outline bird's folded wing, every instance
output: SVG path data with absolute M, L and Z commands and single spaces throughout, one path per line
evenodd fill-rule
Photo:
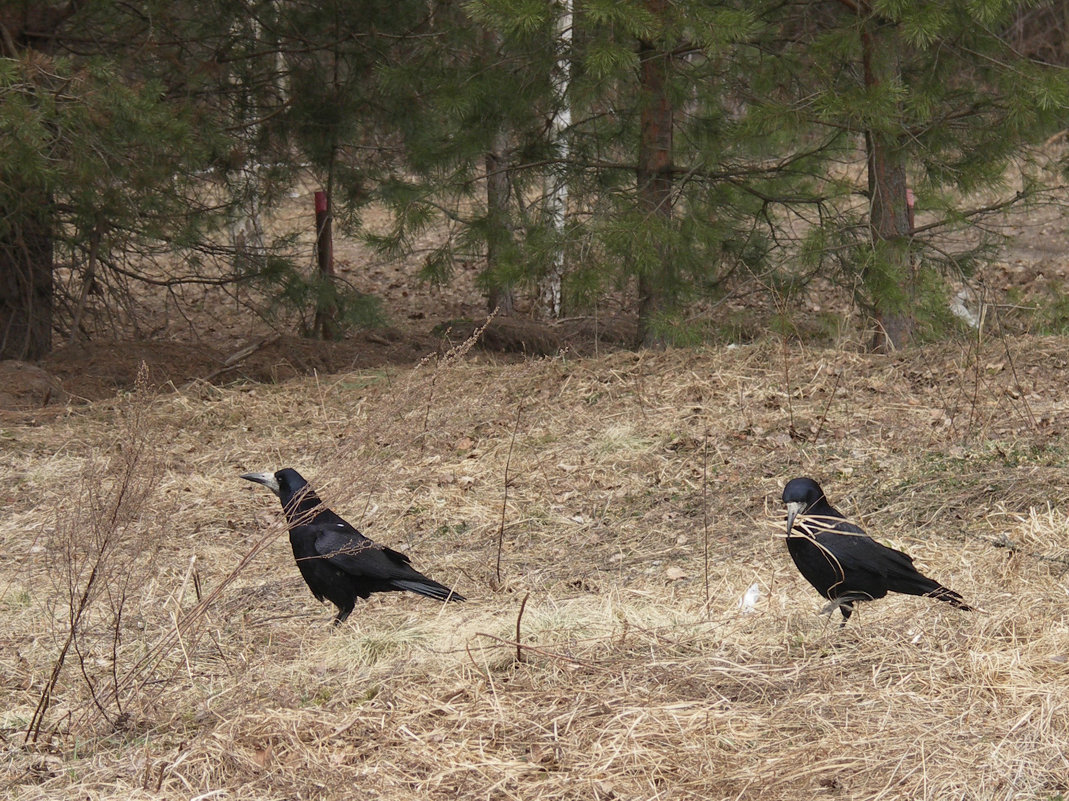
M 405 555 L 377 544 L 347 524 L 348 532 L 328 530 L 320 533 L 316 540 L 315 546 L 318 553 L 331 560 L 332 564 L 349 574 L 356 576 L 367 576 L 384 579 L 408 576 L 412 570 L 408 565 L 409 559 Z
M 847 520 L 844 519 L 835 521 L 831 528 L 836 532 L 848 536 L 857 535 L 866 540 L 873 541 L 865 533 L 863 529 Z
M 858 533 L 824 534 L 817 540 L 827 543 L 847 573 L 863 571 L 887 577 L 913 576 L 917 572 L 909 555 L 883 545 L 862 533 L 861 529 L 846 523 Z M 828 537 L 835 537 L 829 543 Z M 842 526 L 836 527 L 841 530 Z
M 406 555 L 383 546 L 379 546 L 386 555 L 396 562 L 401 564 L 408 565 L 410 564 L 410 558 Z
M 836 562 L 847 572 L 855 571 L 871 571 L 873 567 L 872 552 L 880 546 L 865 534 L 843 533 L 833 530 L 824 530 L 812 538 L 816 545 L 831 561 Z

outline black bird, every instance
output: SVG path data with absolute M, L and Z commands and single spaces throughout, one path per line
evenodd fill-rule
M 301 573 L 315 597 L 321 601 L 328 600 L 339 609 L 333 625 L 341 624 L 353 611 L 357 597 L 368 598 L 372 592 L 409 591 L 443 601 L 465 601 L 463 596 L 447 587 L 426 577 L 411 567 L 408 556 L 375 543 L 322 504 L 321 500 L 297 471 L 287 468 L 273 473 L 246 473 L 240 477 L 264 485 L 280 498 L 289 526 L 289 536 L 294 556 Z
M 876 542 L 829 504 L 821 487 L 812 478 L 802 477 L 788 481 L 781 497 L 787 508 L 787 548 L 801 574 L 830 602 L 822 611 L 822 615 L 838 607 L 843 614 L 843 626 L 853 612 L 855 603 L 884 597 L 889 591 L 935 598 L 967 611 L 974 611 L 959 594 L 920 573 L 914 566 L 911 556 Z M 796 529 L 795 522 L 799 515 L 803 516 Z

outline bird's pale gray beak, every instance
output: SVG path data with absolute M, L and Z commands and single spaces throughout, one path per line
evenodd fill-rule
M 281 496 L 279 484 L 273 473 L 244 473 L 239 477 L 263 485 L 269 489 L 277 496 Z
M 803 511 L 805 503 L 801 502 L 789 502 L 786 504 L 787 512 L 787 536 L 790 536 L 795 519 L 798 514 Z

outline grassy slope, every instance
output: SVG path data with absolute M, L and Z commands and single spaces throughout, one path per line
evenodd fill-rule
M 77 408 L 43 426 L 11 419 L 2 428 L 0 563 L 3 784 L 15 798 L 620 799 L 657 798 L 1054 798 L 1069 792 L 1069 607 L 1065 400 L 1068 340 L 1026 338 L 975 350 L 946 345 L 889 358 L 776 344 L 495 366 L 466 361 L 249 388 L 205 388 Z M 235 476 L 286 465 L 301 468 L 336 510 L 472 600 L 447 607 L 402 594 L 373 598 L 337 633 L 296 574 L 273 497 Z M 843 632 L 816 614 L 824 601 L 796 574 L 779 539 L 779 492 L 786 478 L 818 476 L 836 504 L 987 613 L 967 614 L 926 599 L 898 597 L 866 606 Z M 23 735 L 67 631 L 65 548 L 78 552 L 109 534 L 115 539 L 106 586 L 127 589 L 117 651 L 105 594 L 85 616 L 82 660 L 69 654 L 37 745 L 23 748 Z M 764 593 L 756 614 L 740 615 L 737 601 L 754 581 Z M 513 647 L 518 611 L 529 592 L 522 620 L 523 663 Z M 1005 535 L 1022 548 L 1017 557 L 989 543 Z M 501 582 L 496 579 L 497 540 L 504 518 Z M 122 716 L 106 692 L 118 678 Z M 85 676 L 96 686 L 101 709 L 90 703 Z M 121 485 L 127 506 L 113 506 Z

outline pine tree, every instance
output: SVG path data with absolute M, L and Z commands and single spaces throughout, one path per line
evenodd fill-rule
M 746 261 L 759 260 L 766 247 L 753 222 L 764 201 L 747 186 L 747 174 L 760 174 L 762 184 L 772 183 L 762 163 L 768 156 L 768 137 L 737 122 L 738 99 L 730 93 L 757 53 L 739 47 L 758 23 L 750 11 L 698 2 L 587 3 L 574 9 L 570 39 L 562 39 L 558 25 L 562 10 L 542 4 L 472 0 L 461 9 L 439 7 L 434 14 L 434 33 L 384 70 L 383 91 L 393 100 L 409 160 L 382 179 L 380 197 L 394 209 L 396 224 L 390 234 L 373 239 L 387 253 L 400 254 L 432 221 L 446 219 L 451 227 L 449 240 L 425 261 L 425 276 L 447 281 L 455 262 L 488 260 L 480 278 L 486 289 L 526 285 L 533 288 L 563 271 L 564 298 L 574 306 L 594 303 L 607 290 L 637 287 L 643 341 L 666 342 L 687 296 L 713 290 L 720 278 Z M 563 41 L 567 41 L 571 77 L 565 93 L 556 79 Z M 553 186 L 568 187 L 568 213 L 562 222 Z M 554 125 L 566 103 L 570 122 L 565 131 Z
M 541 3 L 506 9 L 482 3 L 435 4 L 421 26 L 410 29 L 410 36 L 388 52 L 379 70 L 378 103 L 403 149 L 400 158 L 380 160 L 379 174 L 369 175 L 372 197 L 393 212 L 395 223 L 390 231 L 368 232 L 367 240 L 391 257 L 412 254 L 415 244 L 432 225 L 447 229 L 443 243 L 424 256 L 422 276 L 431 282 L 447 282 L 459 264 L 483 264 L 478 277 L 490 310 L 511 313 L 516 287 L 545 272 L 531 257 L 530 243 L 545 238 L 532 232 L 545 232 L 539 190 L 550 166 L 552 146 L 546 127 L 553 95 L 552 73 L 555 55 L 553 8 Z
M 349 0 L 327 0 L 323 2 L 279 2 L 271 29 L 285 72 L 289 95 L 277 119 L 276 135 L 292 147 L 289 158 L 302 164 L 305 172 L 315 179 L 325 194 L 327 214 L 321 218 L 327 227 L 347 236 L 359 230 L 360 213 L 369 198 L 368 179 L 381 159 L 392 163 L 389 144 L 383 147 L 383 139 L 390 134 L 382 123 L 376 95 L 377 72 L 384 60 L 414 28 L 418 30 L 426 15 L 427 5 L 415 2 L 353 2 Z M 322 338 L 339 338 L 350 325 L 376 323 L 381 315 L 373 299 L 350 290 L 333 271 L 329 258 L 319 258 L 320 273 L 307 282 L 292 273 L 284 279 L 295 290 L 303 285 L 314 305 L 314 316 L 307 332 Z
M 687 341 L 685 310 L 693 298 L 715 296 L 740 271 L 793 282 L 788 262 L 854 286 L 889 348 L 907 343 L 933 303 L 944 270 L 967 271 L 977 253 L 951 251 L 937 237 L 977 219 L 966 204 L 971 194 L 998 188 L 1012 159 L 1059 117 L 1069 95 L 1063 74 L 1014 53 L 1002 33 L 1019 6 L 997 0 L 833 0 L 797 5 L 676 0 L 590 0 L 572 8 L 570 36 L 562 36 L 563 7 L 524 0 L 326 2 L 261 0 L 130 4 L 9 4 L 5 7 L 0 116 L 0 331 L 5 355 L 39 355 L 47 350 L 54 302 L 76 334 L 90 288 L 139 278 L 136 260 L 164 252 L 180 255 L 175 280 L 207 280 L 199 268 L 230 208 L 254 215 L 273 204 L 301 168 L 321 179 L 341 232 L 359 233 L 390 256 L 412 256 L 431 227 L 445 232 L 443 244 L 424 256 L 424 278 L 445 282 L 459 263 L 481 263 L 480 284 L 495 307 L 560 276 L 564 303 L 579 310 L 616 291 L 633 300 L 644 344 Z M 348 297 L 335 276 L 309 277 L 254 236 L 232 255 L 239 272 L 273 281 L 285 296 L 312 307 L 319 333 L 338 333 L 330 319 Z M 361 211 L 374 202 L 394 214 L 387 231 L 362 227 Z M 859 159 L 867 166 L 864 186 L 831 164 Z M 55 262 L 71 265 L 73 278 L 61 293 L 52 281 Z M 911 190 L 925 224 L 911 220 Z M 558 80 L 567 57 L 568 85 Z
M 647 0 L 646 7 L 654 26 L 654 32 L 638 40 L 640 121 L 636 178 L 640 207 L 650 220 L 657 220 L 668 227 L 671 223 L 673 202 L 673 177 L 672 172 L 674 121 L 674 104 L 669 89 L 673 59 L 671 43 L 657 40 L 656 36 L 667 28 L 667 0 Z M 665 344 L 664 334 L 657 330 L 659 319 L 669 308 L 664 285 L 670 282 L 676 259 L 667 240 L 657 248 L 660 252 L 651 269 L 638 273 L 639 308 L 639 340 L 642 345 Z
M 185 281 L 210 282 L 200 264 L 220 251 L 213 237 L 225 218 L 226 207 L 208 177 L 230 160 L 234 139 L 227 131 L 235 83 L 220 77 L 246 5 L 235 1 L 210 6 L 179 3 L 6 3 L 2 15 L 4 57 L 0 64 L 0 293 L 0 328 L 4 357 L 38 358 L 50 350 L 54 328 L 63 327 L 71 340 L 85 332 L 89 293 L 98 292 L 115 305 L 127 296 L 129 282 L 146 279 L 172 286 Z M 165 253 L 172 268 L 147 276 L 143 268 Z M 60 284 L 53 275 L 56 264 L 66 265 L 70 275 Z
M 786 197 L 810 204 L 806 174 L 791 169 L 799 149 L 795 131 L 766 125 L 752 114 L 751 87 L 774 70 L 756 44 L 765 28 L 756 5 L 646 0 L 641 3 L 584 5 L 577 30 L 575 96 L 584 112 L 573 124 L 573 190 L 585 212 L 575 239 L 585 257 L 571 275 L 573 294 L 590 298 L 612 286 L 637 288 L 640 343 L 648 345 L 687 341 L 690 335 L 683 317 L 689 300 L 718 294 L 724 282 L 737 270 L 762 270 L 771 249 L 763 227 L 769 207 Z M 770 159 L 778 158 L 782 169 L 770 169 Z
M 399 250 L 442 212 L 452 228 L 450 240 L 426 261 L 426 275 L 446 281 L 454 261 L 492 256 L 482 276 L 485 287 L 533 285 L 559 268 L 558 255 L 566 254 L 565 297 L 572 305 L 596 302 L 607 290 L 636 290 L 642 342 L 653 344 L 687 337 L 678 321 L 691 298 L 717 293 L 726 279 L 742 270 L 776 279 L 777 266 L 793 262 L 851 285 L 878 325 L 880 346 L 897 347 L 911 339 L 918 314 L 935 307 L 939 275 L 949 267 L 967 272 L 980 252 L 953 252 L 932 238 L 969 222 L 968 195 L 998 185 L 1011 158 L 1055 117 L 1065 103 L 1064 77 L 1014 54 L 999 33 L 1016 6 L 1001 2 L 862 2 L 835 0 L 798 6 L 647 0 L 625 3 L 594 0 L 574 9 L 569 89 L 562 102 L 551 79 L 559 35 L 557 10 L 516 0 L 474 0 L 434 16 L 434 45 L 391 65 L 385 85 L 406 110 L 401 132 L 410 158 L 384 185 L 397 213 L 397 227 L 378 244 Z M 568 184 L 569 213 L 564 225 L 554 224 L 548 187 L 555 180 Z M 560 102 L 569 106 L 566 153 L 550 134 Z M 867 186 L 857 187 L 836 165 L 860 159 L 866 164 Z M 911 193 L 929 220 L 923 238 L 913 225 Z M 481 200 L 476 187 L 491 174 L 504 183 Z M 490 31 L 496 47 L 479 48 Z M 796 231 L 810 232 L 796 245 Z
M 1004 200 L 976 202 L 969 198 L 977 192 L 1002 189 L 1013 161 L 1024 156 L 1025 147 L 1056 125 L 1069 99 L 1069 82 L 1064 72 L 1032 61 L 1011 49 L 1002 33 L 1020 5 L 994 0 L 954 0 L 945 3 L 836 0 L 807 10 L 806 16 L 783 23 L 792 43 L 780 52 L 785 74 L 795 77 L 796 108 L 847 152 L 861 145 L 866 157 L 866 206 L 858 211 L 847 202 L 855 187 L 839 184 L 838 214 L 828 216 L 804 252 L 826 265 L 834 252 L 846 283 L 860 287 L 859 299 L 877 324 L 876 347 L 889 350 L 907 345 L 932 309 L 945 309 L 939 284 L 942 274 L 969 275 L 983 250 L 949 246 L 939 238 L 979 223 L 983 209 L 1001 209 L 1029 192 L 1003 191 Z M 930 220 L 921 231 L 914 226 L 911 193 Z

